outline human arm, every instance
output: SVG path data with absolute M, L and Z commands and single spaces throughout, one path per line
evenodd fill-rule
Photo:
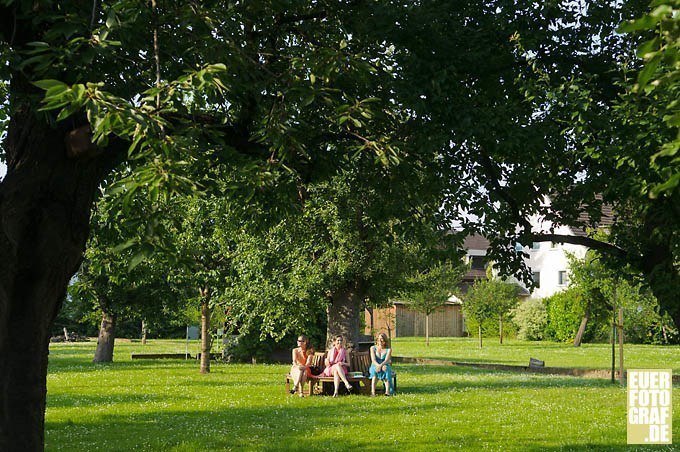
M 377 363 L 376 352 L 376 348 L 375 346 L 371 346 L 370 349 L 370 358 L 374 368 L 378 369 L 379 365 L 378 361 Z
M 312 365 L 314 357 L 314 353 L 310 353 L 307 357 L 305 365 L 308 367 L 309 367 Z
M 387 366 L 391 364 L 391 356 L 392 352 L 391 348 L 388 348 L 384 359 L 381 365 L 381 366 L 385 371 L 387 368 Z
M 335 354 L 335 350 L 336 349 L 332 348 L 327 352 L 325 359 L 324 360 L 325 367 L 329 367 L 334 364 Z

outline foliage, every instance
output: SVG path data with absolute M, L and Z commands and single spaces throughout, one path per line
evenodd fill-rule
M 379 168 L 364 156 L 359 155 L 346 160 L 344 171 L 322 182 L 299 184 L 300 196 L 297 207 L 279 217 L 270 215 L 267 221 L 259 221 L 257 227 L 241 228 L 238 234 L 236 278 L 229 294 L 231 312 L 243 328 L 252 329 L 249 325 L 256 320 L 260 333 L 279 338 L 291 332 L 304 332 L 320 322 L 331 299 L 349 286 L 356 286 L 360 305 L 355 307 L 359 313 L 364 305 L 383 306 L 404 287 L 406 275 L 436 260 L 452 248 L 453 237 L 446 236 L 437 224 L 437 205 L 435 197 L 422 192 L 425 173 L 405 163 L 389 168 Z
M 407 279 L 407 289 L 400 293 L 399 299 L 408 303 L 410 308 L 424 313 L 429 315 L 444 304 L 453 295 L 457 294 L 461 279 L 467 269 L 462 263 L 456 265 L 450 262 L 444 262 L 424 271 L 415 273 Z
M 182 313 L 182 294 L 169 278 L 171 266 L 159 256 L 140 265 L 139 255 L 132 252 L 131 244 L 143 240 L 149 233 L 145 220 L 151 206 L 142 198 L 136 198 L 134 202 L 135 214 L 121 218 L 121 214 L 116 208 L 115 199 L 102 196 L 91 221 L 91 236 L 82 266 L 69 289 L 70 299 L 67 303 L 73 320 L 89 324 L 101 319 L 101 313 L 106 312 L 117 317 L 117 321 L 134 321 L 136 332 L 122 330 L 121 334 L 139 336 L 141 320 L 145 321 L 152 334 L 157 335 L 161 331 L 175 330 L 187 322 Z
M 615 32 L 622 21 L 641 16 L 647 7 L 646 0 L 611 4 L 548 2 L 539 6 L 515 2 L 514 19 L 509 31 L 503 6 L 484 20 L 493 21 L 498 34 L 506 30 L 514 50 L 507 54 L 495 46 L 477 46 L 472 67 L 485 73 L 470 73 L 454 64 L 450 68 L 431 60 L 413 66 L 432 73 L 433 87 L 413 94 L 423 96 L 421 107 L 425 112 L 422 127 L 435 139 L 439 136 L 434 129 L 446 130 L 446 141 L 441 145 L 453 168 L 460 164 L 466 170 L 451 173 L 452 185 L 445 202 L 446 211 L 468 231 L 478 231 L 491 239 L 490 257 L 505 274 L 514 274 L 530 285 L 530 276 L 514 244 L 548 241 L 582 244 L 600 251 L 607 266 L 617 272 L 631 266 L 653 290 L 662 308 L 680 323 L 680 309 L 676 294 L 680 286 L 677 205 L 680 191 L 664 184 L 677 174 L 669 156 L 659 156 L 652 162 L 650 156 L 677 138 L 677 131 L 662 120 L 675 117 L 677 82 L 643 96 L 631 92 L 630 74 L 639 67 L 633 52 L 639 38 L 623 37 Z M 437 11 L 433 29 L 449 21 L 447 29 L 477 34 L 478 43 L 487 39 L 483 25 L 472 31 L 455 22 L 457 17 Z M 602 224 L 603 206 L 612 207 L 614 222 L 606 239 L 591 234 Z M 568 225 L 588 233 L 588 237 L 555 234 L 557 225 Z M 428 27 L 429 38 L 421 38 L 437 55 L 436 34 Z M 530 218 L 541 218 L 545 227 L 539 231 L 532 228 Z M 464 93 L 474 100 L 474 108 L 458 97 Z M 466 88 L 458 88 L 465 76 L 474 81 Z M 452 49 L 465 40 L 451 35 Z M 662 58 L 673 58 L 676 53 L 670 46 Z M 404 56 L 404 68 L 411 67 Z M 484 54 L 494 48 L 495 55 Z
M 544 332 L 546 328 L 548 317 L 546 306 L 542 299 L 530 299 L 519 303 L 517 307 L 512 310 L 512 321 L 518 327 L 517 336 L 518 340 L 525 340 L 536 341 L 544 339 Z
M 621 307 L 624 311 L 624 336 L 628 342 L 639 343 L 667 343 L 673 336 L 674 327 L 670 320 L 660 314 L 658 301 L 650 291 L 641 282 L 636 282 L 634 276 L 623 272 L 614 273 L 604 265 L 598 253 L 589 251 L 584 259 L 577 259 L 573 256 L 569 256 L 570 286 L 583 295 L 579 301 L 582 310 L 589 309 L 591 325 L 589 331 L 592 339 L 605 340 L 611 335 L 612 309 Z
M 492 276 L 489 269 L 487 279 L 482 279 L 478 280 L 469 288 L 464 300 L 463 309 L 465 316 L 473 320 L 483 333 L 485 329 L 488 329 L 487 325 L 497 320 L 502 320 L 518 302 L 517 296 L 518 288 L 515 284 L 509 283 Z
M 585 305 L 583 292 L 575 288 L 569 288 L 544 299 L 546 305 L 547 315 L 547 321 L 545 335 L 547 339 L 566 342 L 573 341 L 582 319 L 585 313 Z M 591 321 L 584 337 L 584 341 L 590 339 L 593 335 L 592 330 L 595 323 Z
M 676 132 L 675 138 L 661 144 L 659 150 L 650 157 L 652 165 L 660 167 L 668 179 L 653 187 L 651 193 L 654 197 L 665 191 L 672 191 L 680 182 L 680 103 L 678 99 L 680 93 L 680 3 L 676 0 L 653 0 L 650 5 L 652 10 L 642 16 L 624 23 L 620 26 L 619 31 L 632 33 L 653 31 L 655 36 L 639 45 L 637 55 L 644 60 L 645 64 L 638 74 L 637 82 L 631 90 L 635 93 L 643 93 L 655 107 L 655 117 L 663 120 L 667 127 Z

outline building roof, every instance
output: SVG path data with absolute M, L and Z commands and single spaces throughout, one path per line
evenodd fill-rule
M 615 219 L 612 207 L 611 205 L 603 204 L 601 208 L 601 215 L 599 220 L 591 221 L 589 214 L 585 211 L 581 212 L 577 220 L 581 226 L 570 226 L 569 229 L 574 235 L 584 237 L 588 236 L 587 231 L 590 228 L 608 228 L 613 224 Z M 595 197 L 601 199 L 600 195 Z
M 471 235 L 466 236 L 464 240 L 463 247 L 466 250 L 472 249 L 479 250 L 486 250 L 490 247 L 490 242 L 483 236 L 476 233 Z

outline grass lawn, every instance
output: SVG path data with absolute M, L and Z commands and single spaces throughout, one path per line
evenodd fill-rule
M 527 366 L 531 357 L 545 361 L 545 366 L 605 369 L 611 369 L 611 344 L 584 344 L 580 347 L 574 347 L 570 344 L 543 341 L 539 342 L 532 342 L 504 339 L 504 344 L 499 344 L 498 338 L 484 338 L 482 350 L 479 347 L 477 338 L 430 338 L 430 347 L 426 346 L 424 338 L 395 338 L 392 343 L 395 356 L 431 358 L 465 362 L 510 364 Z M 626 368 L 666 368 L 673 369 L 674 374 L 680 374 L 680 346 L 660 346 L 624 344 L 624 364 Z M 616 354 L 617 366 L 619 357 L 617 348 Z
M 626 446 L 626 403 L 625 390 L 604 380 L 485 371 L 466 367 L 398 365 L 399 394 L 394 398 L 357 396 L 297 398 L 284 394 L 283 381 L 288 365 L 243 365 L 213 364 L 211 374 L 199 375 L 197 361 L 130 361 L 130 352 L 178 351 L 179 341 L 153 341 L 142 349 L 139 343 L 119 342 L 116 346 L 115 363 L 95 366 L 91 361 L 95 343 L 55 344 L 51 345 L 46 422 L 46 450 L 93 451 L 165 450 L 173 451 L 240 450 L 501 450 L 541 451 L 546 450 L 641 450 Z M 676 443 L 680 441 L 680 387 L 675 385 L 673 434 Z M 394 346 L 406 350 L 409 340 L 398 340 Z M 461 359 L 456 355 L 446 354 L 439 357 Z M 412 350 L 422 350 L 414 340 Z M 648 450 L 673 450 L 657 446 Z M 521 343 L 506 349 L 515 350 Z

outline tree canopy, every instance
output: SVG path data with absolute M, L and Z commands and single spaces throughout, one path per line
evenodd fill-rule
M 530 276 L 514 246 L 539 240 L 568 241 L 599 249 L 610 267 L 629 265 L 652 287 L 660 303 L 680 324 L 678 260 L 677 162 L 676 81 L 673 59 L 677 59 L 677 1 L 657 1 L 648 17 L 646 0 L 614 3 L 508 0 L 335 2 L 207 1 L 203 2 L 79 1 L 0 1 L 0 51 L 8 63 L 0 68 L 3 103 L 0 125 L 7 129 L 2 148 L 8 171 L 0 189 L 0 311 L 0 419 L 0 449 L 42 449 L 48 331 L 86 246 L 93 202 L 114 167 L 133 169 L 113 187 L 123 197 L 122 210 L 129 213 L 139 192 L 160 203 L 170 200 L 175 193 L 210 192 L 225 172 L 210 172 L 216 164 L 229 166 L 235 191 L 252 189 L 246 180 L 258 180 L 250 193 L 239 193 L 234 206 L 255 203 L 273 219 L 262 228 L 274 234 L 270 243 L 251 242 L 253 260 L 242 271 L 260 268 L 259 262 L 280 262 L 299 273 L 311 267 L 317 272 L 290 279 L 284 300 L 297 299 L 311 287 L 333 301 L 351 299 L 353 305 L 384 296 L 396 256 L 419 226 L 461 226 L 465 232 L 480 231 L 492 240 L 491 258 L 506 272 Z M 602 205 L 611 205 L 617 217 L 606 240 L 592 236 L 556 236 L 553 230 L 532 231 L 528 219 L 534 214 L 553 222 L 594 230 L 601 221 Z M 284 212 L 298 211 L 299 245 L 286 244 Z M 631 27 L 643 32 L 640 38 L 614 33 L 622 21 L 643 17 Z M 259 258 L 283 246 L 295 253 L 264 260 Z M 652 38 L 641 53 L 648 65 L 635 57 L 636 46 Z

